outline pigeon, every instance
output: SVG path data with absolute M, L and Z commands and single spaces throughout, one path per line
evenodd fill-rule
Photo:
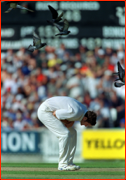
M 66 35 L 70 33 L 70 31 L 68 31 L 69 25 L 68 21 L 65 19 L 64 21 L 64 25 L 62 26 L 56 23 L 49 21 L 46 22 L 53 24 L 51 25 L 53 25 L 57 27 L 60 32 L 61 33 L 59 33 L 54 36 L 62 35 Z
M 12 9 L 16 9 L 17 8 L 27 10 L 31 12 L 35 12 L 34 11 L 26 8 L 20 5 L 18 5 L 19 1 L 10 1 L 5 4 L 9 4 L 9 8 L 6 12 L 5 10 L 5 13 L 9 13 Z
M 48 7 L 50 10 L 52 14 L 52 22 L 58 22 L 62 20 L 62 18 L 61 18 L 63 15 L 63 11 L 58 17 L 58 13 L 57 12 L 52 6 L 48 5 Z
M 115 82 L 114 85 L 116 87 L 120 87 L 124 85 L 125 85 L 125 71 L 122 67 L 119 62 L 117 63 L 118 67 L 118 72 L 114 73 L 113 74 L 113 75 L 117 75 L 118 77 L 119 78 L 114 81 L 120 80 L 122 82 L 118 83 L 120 82 Z
M 47 44 L 45 43 L 41 43 L 41 39 L 34 31 L 33 33 L 33 45 L 30 45 L 28 48 L 29 51 L 32 52 L 37 49 L 39 49 L 45 46 Z

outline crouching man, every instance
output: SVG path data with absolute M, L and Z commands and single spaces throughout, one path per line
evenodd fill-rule
M 72 98 L 64 96 L 56 96 L 51 98 L 50 98 L 45 101 L 39 106 L 37 114 L 39 119 L 51 132 L 55 134 L 59 141 L 59 157 L 58 170 L 71 171 L 80 169 L 80 166 L 73 164 L 74 155 L 76 150 L 77 139 L 77 135 L 76 130 L 72 127 L 75 121 L 80 121 L 80 124 L 83 125 L 88 126 L 92 126 L 96 124 L 96 120 L 97 116 L 95 112 L 91 111 L 88 111 L 87 107 L 78 101 Z

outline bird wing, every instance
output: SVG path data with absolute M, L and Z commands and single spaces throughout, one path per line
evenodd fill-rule
M 48 5 L 49 8 L 52 14 L 52 18 L 55 19 L 58 17 L 58 13 L 57 12 L 52 6 Z
M 33 34 L 33 45 L 35 46 L 39 46 L 41 43 L 41 39 L 34 31 Z
M 53 25 L 57 27 L 59 31 L 62 31 L 63 29 L 64 28 L 60 25 L 56 23 L 53 23 Z
M 120 63 L 118 61 L 117 65 L 118 63 L 118 70 L 119 78 L 122 80 L 123 79 L 125 75 L 125 71 L 122 67 Z
M 8 13 L 14 8 L 9 8 L 8 10 L 3 13 Z
M 17 8 L 30 11 L 33 12 L 34 12 L 34 11 L 24 7 L 20 5 L 17 5 Z
M 64 13 L 63 12 L 59 15 L 60 19 L 62 17 Z
M 65 18 L 64 22 L 63 31 L 67 31 L 69 27 L 69 24 L 67 20 Z
M 31 45 L 29 45 L 28 50 L 28 51 L 33 52 L 35 49 L 35 47 Z
M 38 39 L 41 39 L 36 33 L 34 30 L 33 35 L 34 37 Z
M 58 28 L 59 31 L 62 31 L 63 27 L 58 24 L 53 22 L 54 21 L 47 20 L 47 22 Z
M 63 15 L 63 11 L 57 18 L 57 20 L 60 20 Z
M 118 71 L 122 70 L 123 69 L 119 61 L 118 61 L 117 65 L 118 63 Z

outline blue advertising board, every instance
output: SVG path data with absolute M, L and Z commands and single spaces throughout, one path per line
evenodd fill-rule
M 27 131 L 23 132 L 13 131 L 8 132 L 2 131 L 1 134 L 1 153 L 36 153 L 40 152 L 39 143 L 40 145 L 40 134 L 41 133 L 32 131 L 26 132 Z

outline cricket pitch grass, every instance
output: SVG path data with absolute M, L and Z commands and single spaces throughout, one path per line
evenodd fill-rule
M 112 161 L 85 161 L 82 163 L 77 163 L 77 165 L 80 165 L 81 169 L 76 171 L 58 171 L 57 166 L 59 166 L 55 163 L 1 163 L 1 179 L 125 179 L 125 161 L 114 160 Z

